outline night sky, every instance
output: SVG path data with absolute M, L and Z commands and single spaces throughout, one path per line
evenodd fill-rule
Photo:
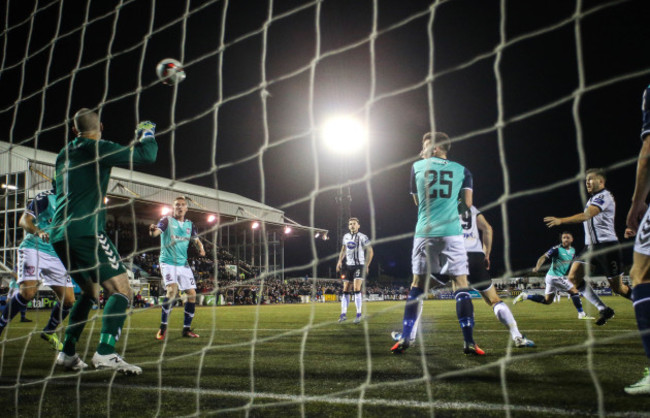
M 352 215 L 361 219 L 361 229 L 377 242 L 371 277 L 377 274 L 379 265 L 389 276 L 410 276 L 410 249 L 417 211 L 408 192 L 410 166 L 419 153 L 422 134 L 434 128 L 457 138 L 448 157 L 468 167 L 474 176 L 474 201 L 495 229 L 493 274 L 532 268 L 538 256 L 557 242 L 560 229 L 548 230 L 542 221 L 543 216 L 567 216 L 582 211 L 585 198 L 581 170 L 591 167 L 608 168 L 608 187 L 618 200 L 617 231 L 621 237 L 634 182 L 635 160 L 639 147 L 641 93 L 650 80 L 648 0 L 614 1 L 451 0 L 434 3 L 422 1 L 327 0 L 320 3 L 320 38 L 316 33 L 317 2 L 277 0 L 272 3 L 273 20 L 264 32 L 270 9 L 267 1 L 228 1 L 223 54 L 220 50 L 224 1 L 155 1 L 124 1 L 116 10 L 114 2 L 92 1 L 42 2 L 9 0 L 9 7 L 0 9 L 2 57 L 0 65 L 0 140 L 57 153 L 72 136 L 65 126 L 79 107 L 101 107 L 105 139 L 128 144 L 137 120 L 151 119 L 158 124 L 159 155 L 157 164 L 137 170 L 236 193 L 284 210 L 288 217 L 308 226 L 313 202 L 315 227 L 336 229 L 335 185 L 342 181 L 345 166 L 352 184 Z M 369 124 L 369 147 L 359 154 L 333 154 L 322 145 L 316 131 L 327 117 L 337 114 L 354 114 Z M 175 89 L 158 83 L 154 65 L 168 56 L 186 64 L 187 79 Z M 287 240 L 287 265 L 306 264 L 311 257 L 303 239 Z M 339 243 L 318 241 L 320 258 L 338 253 Z M 430 64 L 429 23 L 433 15 L 433 81 L 426 83 Z M 576 48 L 576 2 L 582 5 L 578 29 L 581 48 Z M 577 249 L 583 246 L 582 225 L 574 225 Z M 375 2 L 378 34 L 371 46 Z M 504 43 L 500 31 L 502 2 L 505 6 Z M 510 240 L 504 239 L 504 212 L 508 223 Z M 336 263 L 334 259 L 322 265 L 323 272 Z M 268 85 L 261 95 L 264 72 Z M 318 41 L 321 57 L 315 62 Z M 581 167 L 580 149 L 586 159 Z

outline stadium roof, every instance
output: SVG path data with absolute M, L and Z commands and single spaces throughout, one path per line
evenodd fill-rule
M 190 209 L 209 212 L 236 219 L 254 219 L 273 224 L 286 225 L 301 229 L 312 229 L 323 233 L 328 231 L 322 229 L 303 226 L 285 217 L 283 211 L 237 194 L 180 181 L 116 167 L 112 170 L 108 188 L 108 195 L 158 204 L 169 205 L 176 196 L 184 196 L 190 200 Z M 0 175 L 30 170 L 33 174 L 27 187 L 34 196 L 37 191 L 50 187 L 45 178 L 52 178 L 57 154 L 32 148 L 0 141 Z

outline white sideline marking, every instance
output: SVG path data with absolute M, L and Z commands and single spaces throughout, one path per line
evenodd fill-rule
M 304 403 L 323 403 L 339 405 L 355 405 L 363 404 L 376 406 L 420 408 L 431 408 L 451 410 L 479 410 L 506 411 L 506 406 L 502 404 L 475 402 L 453 402 L 435 401 L 431 403 L 411 400 L 398 400 L 371 398 L 357 399 L 341 397 L 329 397 L 336 395 L 304 396 L 285 394 L 262 392 L 230 391 L 214 389 L 203 389 L 157 386 L 129 385 L 115 384 L 111 387 L 129 390 L 158 391 L 178 393 L 196 394 L 249 399 L 269 399 L 279 401 L 286 401 L 297 404 Z M 565 415 L 582 415 L 589 411 L 510 404 L 509 411 Z M 647 415 L 639 411 L 621 412 L 607 411 L 607 416 L 636 416 Z M 272 404 L 250 405 L 250 409 L 261 409 L 275 406 Z M 105 387 L 105 384 L 93 383 L 84 383 L 84 387 Z M 249 409 L 243 405 L 241 408 L 228 408 L 228 410 L 237 409 Z

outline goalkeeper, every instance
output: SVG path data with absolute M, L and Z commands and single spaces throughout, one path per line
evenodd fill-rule
M 115 352 L 115 345 L 120 335 L 132 294 L 125 268 L 114 245 L 105 233 L 105 208 L 104 203 L 112 166 L 151 163 L 156 160 L 158 146 L 154 137 L 155 125 L 151 122 L 143 122 L 138 125 L 136 132 L 138 140 L 134 145 L 127 147 L 101 139 L 103 127 L 96 112 L 84 108 L 75 113 L 73 132 L 77 137 L 60 151 L 55 161 L 57 198 L 51 237 L 53 247 L 72 277 L 82 290 L 81 296 L 71 308 L 62 351 L 57 359 L 57 364 L 73 370 L 82 370 L 88 366 L 76 353 L 76 344 L 82 333 L 92 306 L 98 301 L 99 284 L 104 290 L 107 300 L 105 305 L 99 344 L 91 361 L 96 369 L 112 369 L 127 374 L 141 374 L 141 368 L 126 362 Z

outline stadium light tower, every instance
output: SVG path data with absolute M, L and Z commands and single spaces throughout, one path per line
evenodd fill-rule
M 341 166 L 339 172 L 339 185 L 335 199 L 337 204 L 337 215 L 336 246 L 341 245 L 342 238 L 345 233 L 347 222 L 351 215 L 350 210 L 351 202 L 352 198 L 349 185 L 343 186 L 343 183 L 348 182 L 348 161 L 350 157 L 356 154 L 363 149 L 368 139 L 368 133 L 366 128 L 362 122 L 354 117 L 346 116 L 338 116 L 327 120 L 323 126 L 322 135 L 324 141 L 327 147 L 332 151 L 343 156 L 339 160 Z

